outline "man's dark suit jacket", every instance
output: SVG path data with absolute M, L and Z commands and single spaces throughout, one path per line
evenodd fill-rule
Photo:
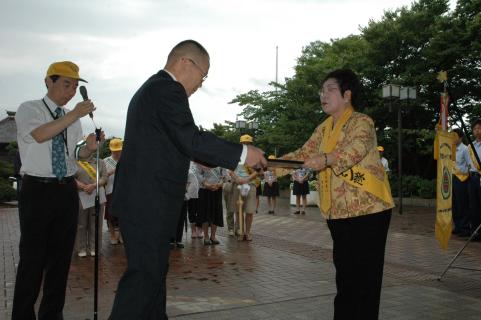
M 243 149 L 241 145 L 225 141 L 208 132 L 200 131 L 194 122 L 184 87 L 167 73 L 161 70 L 146 81 L 134 95 L 128 109 L 125 137 L 122 154 L 116 173 L 112 204 L 112 211 L 115 216 L 146 228 L 154 228 L 159 231 L 172 232 L 164 229 L 176 224 L 185 193 L 189 163 L 192 158 L 206 163 L 234 170 L 238 163 Z

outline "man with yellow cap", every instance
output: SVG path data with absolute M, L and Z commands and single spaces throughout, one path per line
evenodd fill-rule
M 110 243 L 113 245 L 118 244 L 123 242 L 120 233 L 118 221 L 118 218 L 111 214 L 110 209 L 113 187 L 114 180 L 116 167 L 121 155 L 123 143 L 122 139 L 116 138 L 112 138 L 109 143 L 109 148 L 111 152 L 110 156 L 105 158 L 104 161 L 107 168 L 108 182 L 106 187 L 106 191 L 107 203 L 105 207 L 105 220 L 107 220 L 108 227 L 110 235 Z
M 235 204 L 240 194 L 243 199 L 243 217 L 239 217 L 245 221 L 237 221 L 237 229 L 241 222 L 245 227 L 245 234 L 239 234 L 239 240 L 245 240 L 250 241 L 252 240 L 252 236 L 250 232 L 253 221 L 253 215 L 256 209 L 256 188 L 257 172 L 250 167 L 242 164 L 239 164 L 231 174 L 234 181 L 233 188 L 233 197 Z M 253 140 L 252 136 L 246 134 L 240 137 L 240 143 L 244 145 L 248 145 L 252 144 Z M 236 205 L 236 213 L 240 210 Z
M 45 79 L 47 93 L 42 99 L 24 102 L 20 105 L 16 113 L 17 137 L 22 165 L 21 170 L 23 185 L 20 193 L 19 208 L 20 229 L 21 233 L 19 250 L 20 258 L 17 271 L 12 311 L 12 320 L 37 319 L 34 308 L 43 279 L 43 293 L 38 312 L 38 319 L 63 319 L 63 310 L 67 280 L 76 233 L 79 208 L 79 198 L 74 177 L 77 170 L 77 158 L 87 159 L 96 149 L 95 135 L 90 135 L 87 139 L 87 143 L 76 149 L 77 142 L 83 139 L 80 119 L 96 109 L 90 100 L 78 102 L 72 111 L 64 107 L 74 97 L 79 81 L 86 81 L 79 77 L 79 67 L 70 61 L 54 62 L 49 66 Z

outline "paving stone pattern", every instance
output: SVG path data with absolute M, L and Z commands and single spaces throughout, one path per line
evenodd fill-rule
M 204 246 L 201 239 L 190 239 L 190 231 L 185 236 L 185 249 L 172 249 L 168 279 L 168 313 L 170 319 L 264 319 L 332 319 L 335 291 L 335 272 L 332 262 L 332 241 L 325 222 L 320 216 L 317 208 L 309 207 L 305 215 L 293 215 L 287 199 L 281 198 L 275 215 L 268 215 L 265 200 L 261 200 L 260 213 L 254 216 L 253 242 L 240 242 L 228 236 L 225 228 L 220 228 L 217 235 L 222 244 L 215 246 Z M 481 271 L 451 268 L 440 282 L 438 277 L 466 240 L 453 236 L 447 251 L 440 250 L 434 238 L 434 208 L 404 207 L 403 216 L 394 212 L 387 244 L 385 269 L 380 314 L 380 319 L 398 320 L 421 319 L 481 319 Z M 19 229 L 17 207 L 2 206 L 0 212 L 0 319 L 10 319 L 18 253 Z M 64 313 L 66 319 L 78 320 L 93 319 L 93 276 L 94 261 L 93 257 L 81 258 L 74 256 L 70 273 Z M 125 268 L 125 259 L 122 245 L 111 246 L 108 242 L 108 236 L 104 226 L 99 273 L 99 296 L 98 319 L 107 319 L 111 308 L 117 283 Z M 457 260 L 454 266 L 481 269 L 481 242 L 472 242 Z

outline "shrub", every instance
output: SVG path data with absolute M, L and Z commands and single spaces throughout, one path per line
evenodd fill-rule
M 8 179 L 0 178 L 0 201 L 10 201 L 16 199 L 16 191 L 12 186 Z

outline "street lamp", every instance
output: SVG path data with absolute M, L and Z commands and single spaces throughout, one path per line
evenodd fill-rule
M 401 112 L 401 108 L 399 105 L 398 112 L 398 190 L 399 208 L 398 210 L 399 214 L 402 214 L 402 145 L 401 147 L 402 138 L 401 129 L 402 131 Z M 400 91 L 401 87 L 397 85 L 388 84 L 388 85 L 383 86 L 382 93 L 382 98 L 389 98 L 389 111 L 392 111 L 392 102 L 393 98 L 400 98 Z
M 403 87 L 401 86 L 388 84 L 388 85 L 383 86 L 382 93 L 383 98 L 389 98 L 389 103 L 390 112 L 392 109 L 392 102 L 393 98 L 399 98 L 399 100 L 406 100 L 406 107 L 408 104 L 408 100 L 412 99 L 416 99 L 416 87 Z M 399 104 L 398 109 L 398 186 L 399 208 L 399 214 L 402 214 L 403 210 L 402 201 L 402 121 L 401 104 Z
M 258 123 L 254 121 L 250 122 L 245 121 L 247 120 L 238 119 L 239 114 L 238 116 L 237 114 L 236 117 L 235 128 L 239 130 L 241 134 L 247 130 L 254 131 L 258 129 Z

